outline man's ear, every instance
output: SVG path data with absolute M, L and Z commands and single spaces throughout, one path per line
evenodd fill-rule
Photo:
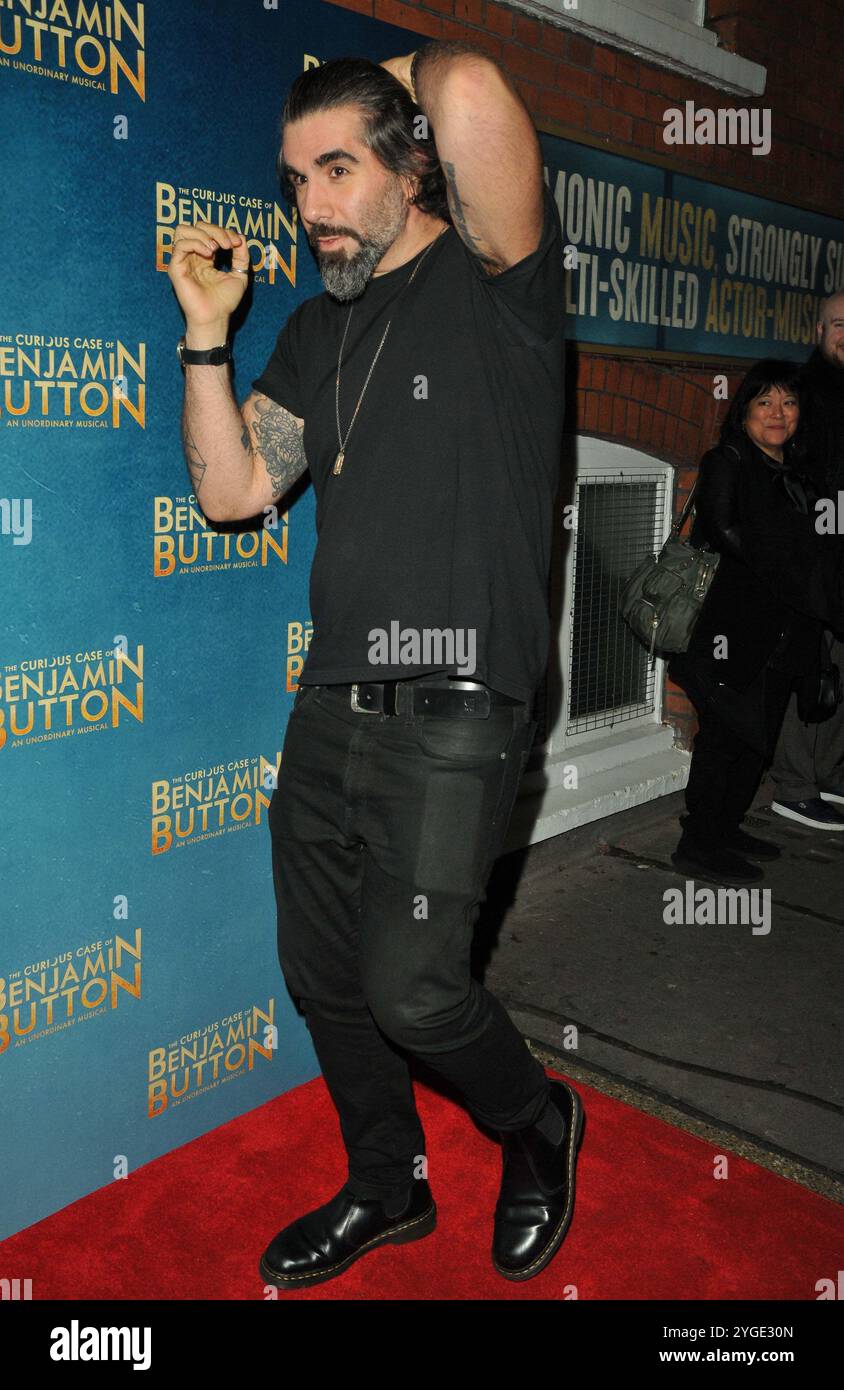
M 420 191 L 420 182 L 417 177 L 406 175 L 401 175 L 401 181 L 403 191 L 406 201 L 414 204 Z

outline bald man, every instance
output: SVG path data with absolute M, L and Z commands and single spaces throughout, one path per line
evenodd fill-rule
M 844 702 L 826 722 L 805 725 L 799 718 L 796 693 L 791 695 L 770 772 L 776 790 L 771 809 L 784 817 L 821 831 L 844 832 Z M 809 392 L 809 420 L 810 462 L 816 470 L 823 495 L 837 501 L 839 491 L 844 491 L 844 290 L 824 299 L 819 308 L 816 345 L 802 372 Z M 826 632 L 832 659 L 844 676 L 844 633 Z

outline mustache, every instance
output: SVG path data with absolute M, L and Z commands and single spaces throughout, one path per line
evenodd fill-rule
M 313 230 L 311 234 L 311 240 L 316 241 L 323 238 L 327 239 L 333 237 L 346 236 L 350 236 L 357 239 L 356 234 L 350 231 L 343 231 L 339 232 L 320 230 Z

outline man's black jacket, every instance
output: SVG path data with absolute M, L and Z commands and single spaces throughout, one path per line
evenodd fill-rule
M 801 370 L 801 375 L 808 390 L 808 399 L 806 403 L 806 426 L 808 438 L 808 458 L 822 491 L 828 496 L 836 498 L 838 490 L 844 490 L 844 369 L 837 367 L 825 358 L 818 347 L 813 352 Z

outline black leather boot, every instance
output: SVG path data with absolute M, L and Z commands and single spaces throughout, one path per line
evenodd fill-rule
M 551 1101 L 561 1114 L 565 1128 L 561 1142 L 553 1144 L 535 1125 L 514 1131 L 499 1131 L 503 1149 L 503 1170 L 501 1187 L 495 1211 L 492 1262 L 497 1271 L 510 1280 L 527 1280 L 546 1267 L 564 1239 L 573 1213 L 577 1154 L 585 1121 L 584 1111 L 578 1095 L 563 1081 L 549 1077 Z
M 781 849 L 771 842 L 752 835 L 745 831 L 740 823 L 722 825 L 718 838 L 718 845 L 732 854 L 736 854 L 745 859 L 773 862 L 781 857 Z M 684 853 L 694 838 L 688 827 L 689 815 L 685 814 L 678 817 L 684 832 L 677 850 L 677 854 Z
M 756 865 L 743 858 L 741 854 L 720 841 L 707 842 L 690 837 L 685 830 L 676 848 L 670 857 L 675 867 L 687 875 L 706 878 L 716 882 L 741 885 L 759 880 L 764 877 L 763 871 Z
M 345 1186 L 328 1202 L 298 1219 L 278 1233 L 261 1258 L 260 1271 L 262 1279 L 281 1288 L 307 1287 L 341 1275 L 357 1258 L 386 1243 L 403 1244 L 420 1238 L 435 1230 L 436 1209 L 428 1183 L 423 1179 L 415 1179 L 404 1207 L 398 1214 L 388 1216 L 383 1200 L 357 1197 Z
M 782 853 L 781 849 L 772 842 L 752 835 L 739 827 L 729 831 L 725 839 L 726 847 L 748 859 L 763 862 L 772 862 L 780 858 Z

